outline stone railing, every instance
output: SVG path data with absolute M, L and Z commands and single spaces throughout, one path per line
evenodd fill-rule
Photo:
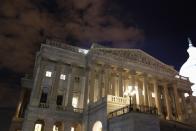
M 49 104 L 47 103 L 40 103 L 39 106 L 41 108 L 49 108 Z
M 62 111 L 68 111 L 67 107 L 66 107 L 59 105 L 56 107 L 57 110 Z M 73 108 L 73 112 L 79 113 L 83 113 L 83 109 L 81 108 Z
M 188 82 L 189 78 L 187 77 L 185 77 L 180 75 L 176 75 L 175 78 L 183 80 L 187 80 Z
M 114 96 L 110 95 L 108 95 L 107 98 L 107 102 L 112 102 L 112 103 L 125 105 L 129 104 L 129 100 L 127 98 Z
M 89 51 L 88 50 L 73 46 L 70 45 L 62 42 L 58 40 L 51 40 L 47 39 L 45 44 L 53 46 L 60 48 L 69 50 L 70 51 L 78 53 L 85 54 Z
M 158 115 L 157 109 L 156 107 L 152 107 L 140 105 L 132 104 L 133 105 L 129 105 L 124 107 L 111 112 L 108 114 L 108 118 L 112 118 L 118 116 L 131 112 L 145 113 L 155 115 L 159 116 Z

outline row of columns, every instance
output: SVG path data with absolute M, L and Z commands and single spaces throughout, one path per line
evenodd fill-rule
M 114 69 L 102 67 L 98 69 L 97 70 L 95 65 L 94 68 L 91 68 L 90 72 L 90 89 L 89 98 L 90 102 L 94 102 L 98 99 L 102 97 L 103 96 L 98 96 L 98 98 L 95 98 L 95 95 L 96 91 L 101 92 L 102 92 L 104 88 L 105 92 L 105 96 L 109 94 L 116 96 L 123 97 L 124 92 L 128 86 L 128 85 L 132 85 L 132 86 L 136 92 L 135 96 L 133 98 L 134 102 L 140 105 L 142 104 L 146 106 L 153 106 L 152 101 L 152 95 L 150 89 L 149 80 L 147 76 L 145 75 L 141 77 L 136 76 L 135 72 L 128 72 L 122 69 L 114 70 Z M 170 100 L 169 89 L 168 91 L 169 85 L 168 87 L 169 82 L 161 82 L 155 79 L 152 79 L 151 82 L 152 83 L 155 97 L 154 96 L 155 104 L 155 105 L 158 110 L 159 115 L 162 115 L 161 102 L 161 97 L 164 97 L 164 102 L 166 109 L 167 113 L 167 117 L 166 118 L 170 120 L 173 119 L 172 105 L 170 104 L 175 104 L 176 112 L 177 116 L 179 120 L 182 120 L 182 112 L 179 101 L 179 96 L 177 88 L 177 84 L 175 81 L 172 85 L 172 91 L 174 94 L 174 103 Z M 99 75 L 103 77 L 104 74 L 105 76 L 105 82 L 103 87 L 103 85 L 100 87 L 95 86 L 95 82 L 96 76 L 100 76 Z M 142 79 L 142 90 L 138 83 L 138 79 Z M 163 96 L 161 96 L 160 92 L 161 88 L 158 87 L 162 87 Z M 98 83 L 102 83 L 103 81 L 102 80 L 104 79 L 99 79 Z M 114 71 L 117 71 L 118 77 L 116 76 L 116 72 Z M 142 97 L 143 95 L 143 99 L 142 101 Z M 101 69 L 101 74 L 100 72 Z M 97 88 L 99 89 L 94 89 Z M 142 92 L 143 89 L 143 94 Z M 102 93 L 97 93 L 100 94 Z

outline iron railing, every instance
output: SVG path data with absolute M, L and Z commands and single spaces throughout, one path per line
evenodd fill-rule
M 141 105 L 132 104 L 124 107 L 111 112 L 108 114 L 108 118 L 110 118 L 118 116 L 131 112 L 145 113 L 154 115 L 158 115 L 158 112 L 156 107 L 152 107 Z
M 47 103 L 40 103 L 39 106 L 41 108 L 49 108 L 49 104 Z

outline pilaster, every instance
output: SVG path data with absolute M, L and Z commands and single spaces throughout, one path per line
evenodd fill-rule
M 166 82 L 164 83 L 163 84 L 164 92 L 164 96 L 167 110 L 167 118 L 168 120 L 172 120 L 172 116 L 171 107 L 169 99 L 168 86 Z

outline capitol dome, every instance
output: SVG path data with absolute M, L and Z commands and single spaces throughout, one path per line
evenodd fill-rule
M 191 95 L 196 96 L 196 47 L 194 47 L 190 39 L 188 39 L 189 45 L 189 49 L 188 47 L 187 51 L 189 55 L 189 58 L 187 60 L 182 66 L 180 70 L 180 75 L 187 77 L 189 77 L 189 80 L 193 83 L 195 84 L 191 87 L 193 91 L 193 94 Z

